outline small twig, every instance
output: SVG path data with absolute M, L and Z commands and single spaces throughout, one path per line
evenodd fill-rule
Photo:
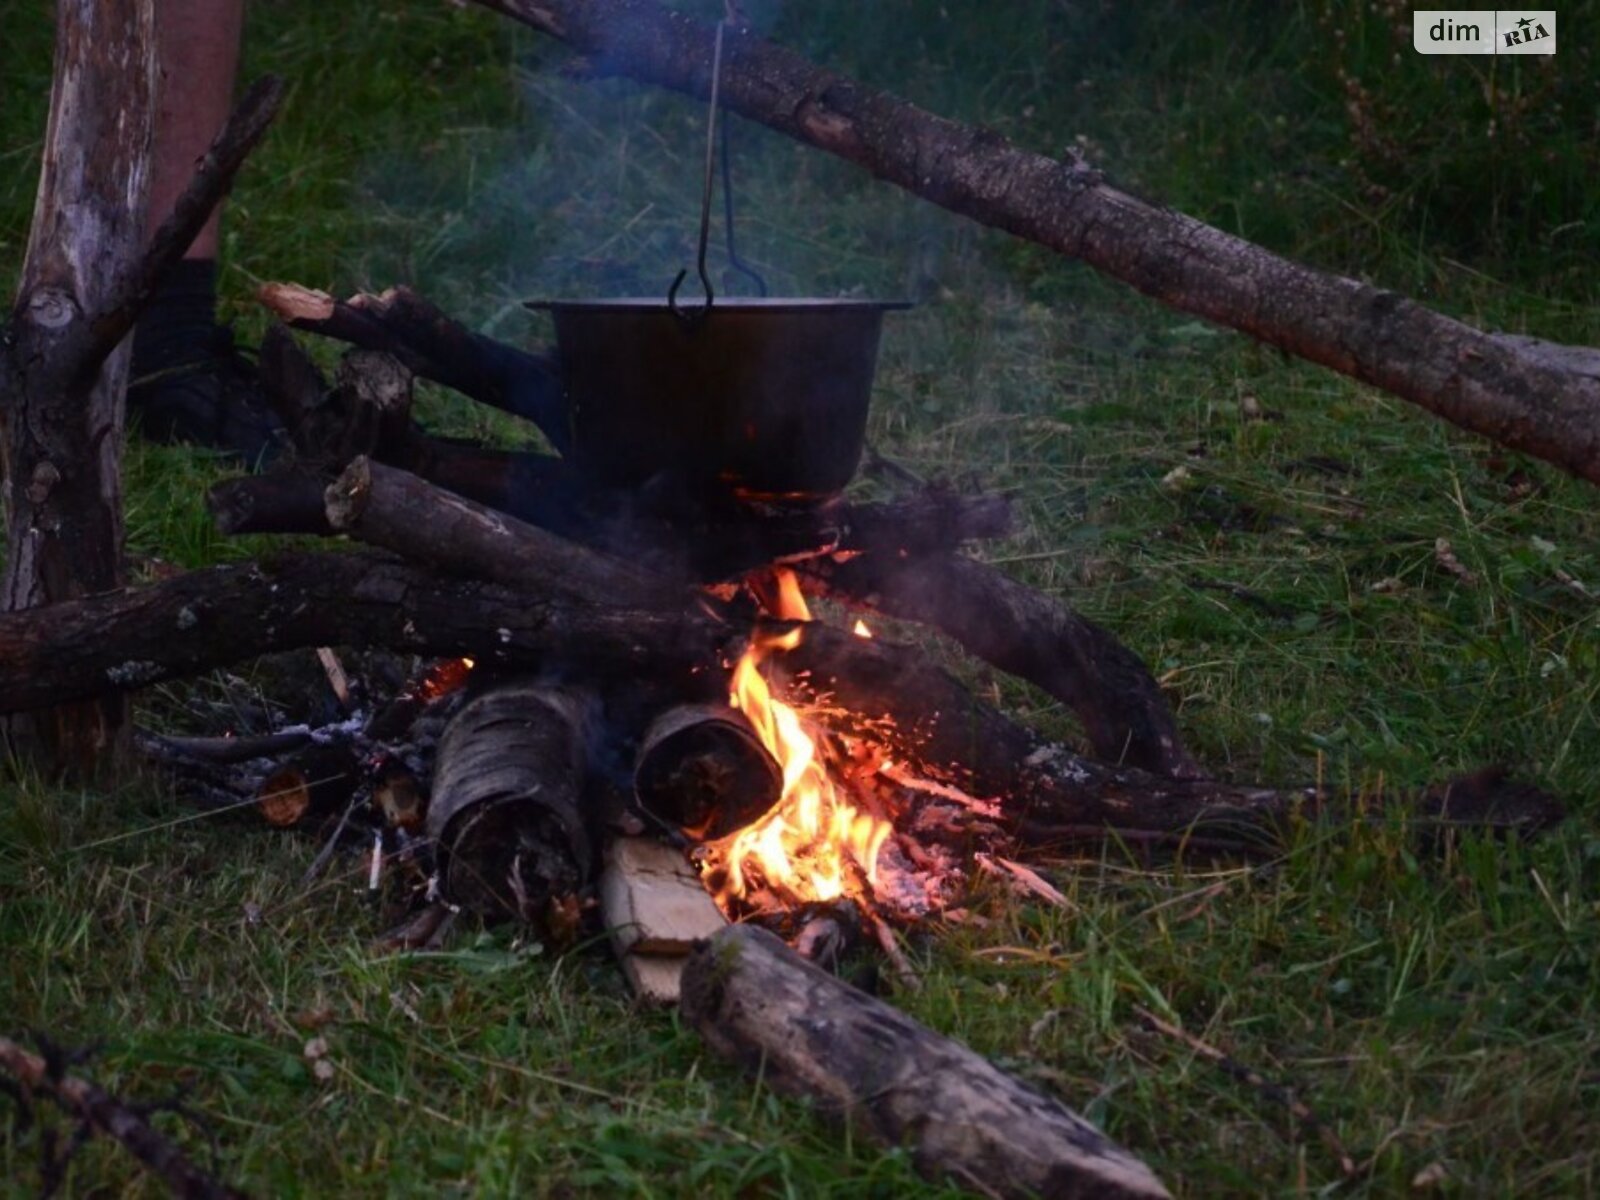
M 317 656 L 341 708 L 348 713 L 352 708 L 352 694 L 349 676 L 336 652 L 331 647 L 323 646 L 316 649 Z
M 139 731 L 139 748 L 152 757 L 163 759 L 193 760 L 209 764 L 230 765 L 273 756 L 301 748 L 313 740 L 310 733 L 302 731 L 287 731 L 261 735 L 220 737 L 170 735 Z
M 141 1111 L 122 1102 L 90 1082 L 65 1073 L 66 1059 L 57 1053 L 44 1056 L 32 1053 L 8 1038 L 0 1037 L 0 1066 L 17 1080 L 24 1095 L 47 1095 L 83 1124 L 67 1150 L 68 1156 L 85 1137 L 83 1130 L 111 1135 L 183 1200 L 242 1200 L 244 1194 L 208 1176 L 196 1168 L 177 1147 L 150 1126 Z
M 922 989 L 922 980 L 900 946 L 893 930 L 869 905 L 863 904 L 861 907 L 879 945 L 888 959 L 896 979 L 910 991 L 916 992 Z
M 312 886 L 326 868 L 333 856 L 345 829 L 356 810 L 365 800 L 359 792 L 351 799 L 335 827 L 331 835 L 300 879 L 299 886 L 302 891 Z
M 1357 1175 L 1357 1165 L 1332 1128 L 1323 1122 L 1295 1093 L 1291 1087 L 1268 1080 L 1258 1072 L 1190 1033 L 1162 1019 L 1143 1007 L 1135 1005 L 1134 1012 L 1147 1027 L 1186 1046 L 1230 1075 L 1251 1087 L 1265 1098 L 1286 1108 L 1303 1127 L 1320 1138 L 1336 1160 L 1342 1173 L 1347 1177 Z

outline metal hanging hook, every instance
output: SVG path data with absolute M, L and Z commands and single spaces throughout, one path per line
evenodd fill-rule
M 681 269 L 669 289 L 668 304 L 671 313 L 687 324 L 696 324 L 709 315 L 715 300 L 715 293 L 706 266 L 712 196 L 715 177 L 716 155 L 716 132 L 720 93 L 720 77 L 724 34 L 727 23 L 726 18 L 716 24 L 707 125 L 707 137 L 703 181 L 703 188 L 696 268 L 704 293 L 704 304 L 696 311 L 681 309 L 677 303 L 677 293 L 687 275 L 687 269 Z

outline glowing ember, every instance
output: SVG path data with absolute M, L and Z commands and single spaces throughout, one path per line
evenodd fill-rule
M 760 668 L 770 656 L 796 648 L 802 640 L 803 630 L 756 639 L 735 668 L 730 687 L 730 703 L 744 713 L 783 771 L 782 798 L 769 813 L 741 831 L 705 847 L 702 863 L 719 904 L 732 915 L 744 900 L 763 890 L 787 904 L 832 900 L 844 896 L 866 900 L 869 887 L 877 882 L 878 856 L 894 827 L 847 796 L 843 769 L 819 729 L 792 706 L 776 698 Z M 792 571 L 777 572 L 777 617 L 810 621 L 811 615 Z
M 863 620 L 858 619 L 855 623 L 852 631 L 855 636 L 867 639 L 870 639 L 874 637 L 873 633 Z
M 441 662 L 415 687 L 415 695 L 425 701 L 431 701 L 455 691 L 464 685 L 475 664 L 473 659 L 464 657 Z

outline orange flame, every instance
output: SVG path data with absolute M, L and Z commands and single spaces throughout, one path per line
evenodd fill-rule
M 863 620 L 858 619 L 855 623 L 852 631 L 855 636 L 866 639 L 872 639 L 874 635 L 871 630 Z
M 723 878 L 715 898 L 731 914 L 740 899 L 763 887 L 788 903 L 831 900 L 847 894 L 858 895 L 876 881 L 877 859 L 893 825 L 850 802 L 830 762 L 825 744 L 797 709 L 776 698 L 760 667 L 768 657 L 800 646 L 803 631 L 797 628 L 780 635 L 756 639 L 737 664 L 730 685 L 730 704 L 746 714 L 760 739 L 782 767 L 783 785 L 780 801 L 766 815 L 743 830 L 710 845 L 704 862 L 712 878 Z M 780 569 L 776 581 L 778 617 L 809 620 L 811 614 L 792 572 Z

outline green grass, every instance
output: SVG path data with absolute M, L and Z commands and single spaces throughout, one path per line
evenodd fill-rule
M 1417 1173 L 1442 1163 L 1453 1194 L 1577 1195 L 1596 1190 L 1600 1105 L 1600 835 L 1600 605 L 1562 580 L 1600 587 L 1594 490 L 1454 432 L 1398 401 L 1155 306 L 1060 259 L 961 222 L 743 123 L 735 129 L 743 248 L 783 291 L 911 293 L 923 307 L 889 323 L 873 417 L 873 440 L 921 473 L 975 476 L 1018 497 L 1023 532 L 988 554 L 1117 631 L 1161 676 L 1200 758 L 1228 776 L 1391 790 L 1499 761 L 1568 799 L 1575 818 L 1535 847 L 1469 842 L 1424 855 L 1401 827 L 1307 830 L 1281 859 L 1259 867 L 1150 867 L 1121 852 L 1045 865 L 1072 907 L 1040 909 L 982 884 L 971 906 L 990 923 L 927 931 L 912 947 L 928 986 L 896 1002 L 1079 1106 L 1184 1194 L 1410 1194 Z M 313 846 L 191 811 L 133 779 L 110 796 L 0 783 L 0 1028 L 104 1046 L 88 1070 L 110 1088 L 153 1099 L 179 1088 L 215 1123 L 222 1176 L 262 1194 L 900 1195 L 922 1188 L 905 1159 L 851 1140 L 708 1055 L 670 1016 L 634 1010 L 603 950 L 553 953 L 494 930 L 431 957 L 376 957 L 365 947 L 380 923 L 348 875 L 298 891 Z M 1112 177 L 1288 254 L 1406 290 L 1469 321 L 1596 344 L 1596 162 L 1591 3 L 1561 9 L 1562 53 L 1550 64 L 1417 59 L 1389 30 L 1408 11 L 1344 0 L 1297 4 L 989 5 L 818 2 L 756 11 L 781 39 L 844 69 L 1049 152 L 1082 138 Z M 560 51 L 483 14 L 416 0 L 381 5 L 352 28 L 343 7 L 286 0 L 253 8 L 248 71 L 278 70 L 292 82 L 289 108 L 239 185 L 227 222 L 226 306 L 248 338 L 263 327 L 247 296 L 256 279 L 287 278 L 340 291 L 407 281 L 495 336 L 537 342 L 545 332 L 515 304 L 527 294 L 659 290 L 692 255 L 699 106 L 617 81 L 578 83 L 559 76 Z M 28 217 L 50 60 L 48 24 L 37 6 L 10 19 L 0 51 L 0 262 L 13 278 Z M 190 566 L 259 551 L 211 533 L 199 496 L 220 468 L 197 454 L 132 445 L 129 458 L 130 549 Z M 1169 1014 L 1268 1074 L 1293 1081 L 1368 1170 L 1343 1184 L 1327 1151 L 1248 1089 L 1137 1026 L 1135 1003 Z M 72 1168 L 73 1194 L 158 1195 L 118 1149 L 95 1145 Z M 11 1194 L 34 1194 L 36 1138 L 0 1124 L 0 1172 Z M 434 394 L 426 412 L 451 430 L 510 439 L 521 431 Z M 1003 681 L 1005 701 L 1042 728 L 1077 736 L 1058 706 Z M 315 1026 L 329 1040 L 336 1076 L 318 1083 L 301 1053 Z M 1441 536 L 1477 578 L 1468 585 L 1435 560 Z

